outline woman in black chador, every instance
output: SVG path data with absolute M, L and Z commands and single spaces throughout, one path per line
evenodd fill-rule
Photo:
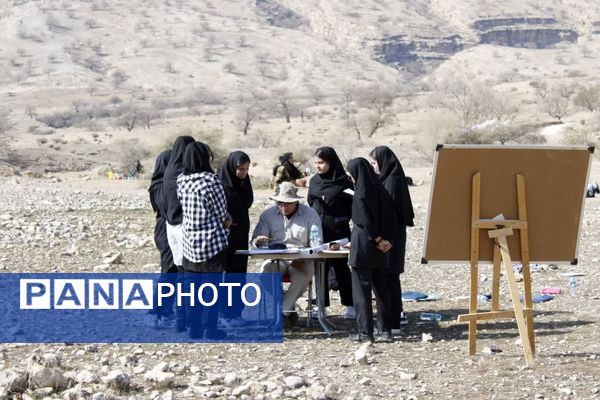
M 387 259 L 386 254 L 392 247 L 390 240 L 393 236 L 393 223 L 395 219 L 392 201 L 369 162 L 363 158 L 355 158 L 348 163 L 348 170 L 355 184 L 355 190 L 352 206 L 352 215 L 353 227 L 351 237 L 351 248 L 349 256 L 349 264 L 351 268 L 354 306 L 356 310 L 359 333 L 350 336 L 354 341 L 374 340 L 373 313 L 372 309 L 371 290 L 374 290 L 377 301 L 378 327 L 382 340 L 392 340 L 391 328 L 390 307 L 386 281 L 388 275 L 385 270 L 387 266 Z
M 348 189 L 353 189 L 351 178 L 347 175 L 337 154 L 332 147 L 320 147 L 315 152 L 314 161 L 317 172 L 310 181 L 307 199 L 308 203 L 321 217 L 324 241 L 329 242 L 344 238 L 350 238 L 350 228 L 349 224 L 352 212 L 352 196 L 343 190 Z M 328 259 L 327 264 L 327 272 L 329 267 L 333 267 L 337 281 L 341 299 L 341 303 L 347 307 L 345 318 L 354 319 L 356 315 L 353 306 L 351 276 L 347 261 L 343 259 Z M 329 304 L 328 288 L 324 287 L 325 305 Z
M 371 162 L 383 185 L 392 198 L 396 215 L 395 234 L 391 241 L 393 246 L 391 251 L 387 253 L 389 278 L 387 280 L 387 289 L 390 297 L 392 329 L 396 330 L 408 322 L 404 314 L 401 296 L 402 296 L 400 278 L 400 274 L 404 272 L 406 241 L 407 237 L 406 226 L 414 226 L 414 213 L 405 173 L 397 157 L 388 146 L 379 146 L 372 150 L 370 154 Z
M 243 255 L 235 255 L 236 250 L 248 250 L 250 224 L 249 213 L 249 209 L 253 202 L 253 191 L 249 174 L 250 160 L 249 156 L 244 152 L 240 151 L 236 151 L 231 153 L 219 172 L 219 176 L 224 189 L 227 201 L 227 209 L 232 221 L 229 232 L 228 240 L 227 259 L 225 270 L 228 273 L 238 273 L 245 274 L 247 271 L 248 257 Z M 234 311 L 227 316 L 232 318 L 231 323 L 236 318 L 241 316 L 242 306 L 238 305 L 240 307 L 233 307 Z
M 160 153 L 156 159 L 150 186 L 148 190 L 151 204 L 153 209 L 156 214 L 156 220 L 154 232 L 154 238 L 155 244 L 160 254 L 161 274 L 157 283 L 169 283 L 173 284 L 175 281 L 177 269 L 173 261 L 173 256 L 167 240 L 166 221 L 166 209 L 163 197 L 163 176 L 170 158 L 171 150 L 167 150 Z M 156 315 L 156 322 L 157 326 L 161 324 L 166 327 L 172 324 L 173 316 L 173 297 L 169 297 L 163 303 L 161 307 L 157 306 L 157 292 L 155 292 L 154 307 L 150 314 Z
M 181 205 L 177 196 L 177 178 L 183 171 L 183 158 L 187 145 L 196 141 L 190 136 L 179 136 L 175 140 L 170 158 L 164 173 L 163 182 L 163 198 L 165 206 L 165 216 L 168 242 L 172 253 L 174 263 L 177 267 L 177 282 L 181 283 L 183 280 L 183 269 L 182 265 L 183 249 L 183 239 L 182 222 L 183 218 Z M 176 318 L 175 331 L 180 332 L 185 330 L 187 326 L 185 308 L 176 306 Z

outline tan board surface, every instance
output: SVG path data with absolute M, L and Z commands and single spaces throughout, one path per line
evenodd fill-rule
M 532 262 L 571 262 L 577 258 L 577 246 L 588 174 L 592 153 L 587 147 L 549 147 L 469 146 L 445 145 L 437 151 L 435 163 L 423 257 L 426 261 L 470 262 L 471 207 L 471 189 L 472 175 L 481 172 L 481 219 L 492 218 L 502 213 L 506 219 L 518 219 L 516 174 L 522 174 L 525 180 L 530 257 Z M 480 230 L 479 261 L 490 262 L 494 259 L 492 242 L 487 236 L 487 230 Z M 519 235 L 508 236 L 510 253 L 514 261 L 520 261 Z

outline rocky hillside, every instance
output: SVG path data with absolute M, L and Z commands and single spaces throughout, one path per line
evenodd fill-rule
M 474 1 L 417 0 L 406 2 L 383 1 L 263 0 L 231 1 L 151 0 L 145 1 L 101 0 L 47 1 L 12 0 L 0 3 L 0 134 L 4 144 L 21 151 L 20 160 L 5 152 L 2 159 L 18 166 L 34 165 L 42 154 L 56 157 L 51 170 L 91 168 L 105 162 L 125 140 L 135 147 L 143 140 L 150 154 L 175 132 L 191 128 L 217 133 L 224 147 L 266 148 L 272 153 L 289 144 L 281 136 L 303 137 L 297 146 L 309 148 L 324 142 L 335 143 L 349 136 L 368 147 L 370 136 L 390 136 L 388 144 L 415 149 L 414 132 L 432 131 L 422 113 L 439 106 L 430 98 L 448 95 L 438 83 L 460 72 L 468 82 L 471 75 L 502 92 L 512 91 L 523 124 L 546 123 L 550 116 L 534 104 L 536 97 L 531 82 L 567 82 L 580 86 L 594 83 L 596 59 L 600 52 L 600 3 L 591 0 Z

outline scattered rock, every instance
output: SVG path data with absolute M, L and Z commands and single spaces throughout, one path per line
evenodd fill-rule
M 130 384 L 130 379 L 127 374 L 120 370 L 113 370 L 106 376 L 101 380 L 105 383 L 110 387 L 121 391 L 125 391 L 129 388 Z
M 400 379 L 403 380 L 413 380 L 417 378 L 418 376 L 418 374 L 417 373 L 413 373 L 401 372 L 400 375 Z
M 161 363 L 151 370 L 144 374 L 144 379 L 149 382 L 152 382 L 162 387 L 169 387 L 174 383 L 175 374 L 171 372 L 163 372 L 164 364 L 165 363 Z
M 84 384 L 97 383 L 101 380 L 100 379 L 99 376 L 89 371 L 83 370 L 76 374 L 75 379 L 74 377 L 75 382 Z
M 65 388 L 67 386 L 67 382 L 64 376 L 62 371 L 54 368 L 47 368 L 44 367 L 40 368 L 35 368 L 29 371 L 29 385 L 31 389 L 45 388 L 47 387 L 52 388 L 58 390 Z
M 431 334 L 427 333 L 422 333 L 422 342 L 427 343 L 428 343 L 433 341 L 433 336 Z
M 337 399 L 341 393 L 341 389 L 340 388 L 337 384 L 333 383 L 330 383 L 326 385 L 325 390 L 326 397 L 332 399 Z
M 318 384 L 314 384 L 307 389 L 305 393 L 307 398 L 314 400 L 327 400 L 328 396 L 327 396 L 325 387 L 322 386 Z
M 491 346 L 486 346 L 482 351 L 483 354 L 492 355 L 490 354 L 500 353 L 503 351 L 498 347 L 494 345 L 489 345 Z
M 370 347 L 371 343 L 367 342 L 363 344 L 354 352 L 355 361 L 360 365 L 368 365 L 369 362 L 368 357 L 368 351 Z
M 243 386 L 236 387 L 232 392 L 232 396 L 239 397 L 242 395 L 246 395 L 250 393 L 250 386 L 248 385 L 241 385 Z
M 116 264 L 121 264 L 123 260 L 123 255 L 121 252 L 117 253 L 118 254 L 108 256 L 103 260 L 103 264 L 107 264 L 111 265 Z
M 22 369 L 12 368 L 8 368 L 10 369 L 0 370 L 0 388 L 6 389 L 6 392 L 19 393 L 24 392 L 27 388 L 28 375 L 26 371 Z
M 294 389 L 301 387 L 305 385 L 305 381 L 302 377 L 296 376 L 289 376 L 285 377 L 285 383 L 286 387 Z
M 226 373 L 224 378 L 223 380 L 223 384 L 225 384 L 227 386 L 233 386 L 240 381 L 240 380 L 236 373 L 234 372 L 228 372 L 230 373 Z
M 60 357 L 53 353 L 46 353 L 42 355 L 42 365 L 52 368 L 57 368 L 61 366 L 61 362 Z

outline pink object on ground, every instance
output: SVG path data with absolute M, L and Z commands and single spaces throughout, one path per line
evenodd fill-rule
M 545 287 L 541 289 L 540 292 L 542 294 L 554 295 L 561 294 L 561 289 L 557 287 Z

